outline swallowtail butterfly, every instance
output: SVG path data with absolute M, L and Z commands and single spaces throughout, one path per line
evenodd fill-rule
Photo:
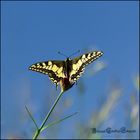
M 63 91 L 65 91 L 72 87 L 77 81 L 80 77 L 83 72 L 84 72 L 85 66 L 89 64 L 98 58 L 103 55 L 103 52 L 99 51 L 94 51 L 82 55 L 73 59 L 71 59 L 68 57 L 65 61 L 57 60 L 52 60 L 41 62 L 36 63 L 30 66 L 29 69 L 30 70 L 38 72 L 45 74 L 47 74 L 52 82 L 57 85 L 55 86 L 57 87 L 59 83 Z

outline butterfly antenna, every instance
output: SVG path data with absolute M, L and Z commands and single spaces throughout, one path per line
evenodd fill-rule
M 68 57 L 70 57 L 80 52 L 80 50 L 79 50 L 75 52 Z
M 59 51 L 58 50 L 58 54 L 59 54 L 66 57 L 67 58 L 69 56 L 67 56 Z

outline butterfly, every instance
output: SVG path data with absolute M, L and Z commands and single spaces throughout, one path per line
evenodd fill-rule
M 60 85 L 62 93 L 63 92 L 71 88 L 77 81 L 81 76 L 84 71 L 85 67 L 86 66 L 98 58 L 103 55 L 103 52 L 99 51 L 94 51 L 82 55 L 73 59 L 70 59 L 70 57 L 67 57 L 67 59 L 63 61 L 59 60 L 52 60 L 41 62 L 36 63 L 30 66 L 29 69 L 30 70 L 38 72 L 45 74 L 47 74 L 52 82 L 57 85 L 55 86 L 57 87 L 59 83 Z

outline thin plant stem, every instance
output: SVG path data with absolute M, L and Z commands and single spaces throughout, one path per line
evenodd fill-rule
M 54 103 L 46 116 L 44 120 L 39 128 L 39 129 L 36 130 L 36 132 L 33 137 L 33 140 L 37 139 L 42 129 L 50 116 L 55 107 L 63 93 L 64 92 L 60 92 Z
M 25 106 L 26 110 L 28 113 L 30 117 L 34 123 L 38 131 L 38 129 L 39 129 L 37 124 L 31 113 L 27 107 L 28 106 Z

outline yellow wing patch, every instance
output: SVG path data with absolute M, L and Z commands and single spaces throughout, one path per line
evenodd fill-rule
M 54 64 L 55 65 L 53 65 L 51 70 L 54 72 L 55 72 L 60 68 L 58 67 Z

